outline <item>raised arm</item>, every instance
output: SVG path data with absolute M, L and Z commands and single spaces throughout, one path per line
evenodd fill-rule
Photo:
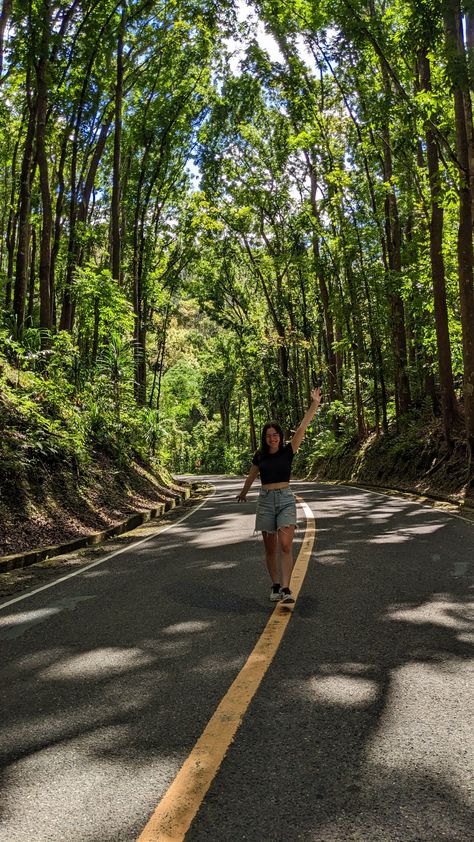
M 319 387 L 311 390 L 311 403 L 302 420 L 291 440 L 291 444 L 294 454 L 297 451 L 304 437 L 306 429 L 314 417 L 319 407 L 321 400 L 321 392 Z
M 251 486 L 259 474 L 259 468 L 255 465 L 253 463 L 245 481 L 243 488 L 237 496 L 238 502 L 245 502 L 247 494 Z

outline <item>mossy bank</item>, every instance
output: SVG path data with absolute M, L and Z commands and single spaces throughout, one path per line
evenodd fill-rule
M 342 443 L 334 448 L 332 453 L 317 458 L 308 465 L 308 477 L 328 481 L 348 481 L 363 485 L 404 490 L 442 500 L 448 500 L 459 505 L 474 508 L 474 480 L 466 443 L 461 439 L 454 441 L 451 448 L 447 449 L 438 426 L 432 425 L 422 429 L 409 427 L 402 432 L 392 431 L 385 435 L 371 435 L 362 445 L 355 440 Z

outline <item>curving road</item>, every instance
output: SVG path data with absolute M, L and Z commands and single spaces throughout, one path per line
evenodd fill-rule
M 402 498 L 341 486 L 293 483 L 294 489 L 315 514 L 317 533 L 315 547 L 297 603 L 280 646 L 187 833 L 185 842 L 293 842 L 471 842 L 474 838 L 474 524 Z M 1 785 L 0 842 L 132 842 L 136 840 L 255 646 L 272 613 L 260 539 L 253 534 L 255 490 L 244 505 L 234 500 L 242 480 L 212 477 L 217 491 L 198 509 L 168 529 L 148 526 L 126 550 L 112 557 L 104 549 L 103 560 L 45 590 L 0 603 Z M 303 539 L 305 520 L 303 516 L 297 542 Z

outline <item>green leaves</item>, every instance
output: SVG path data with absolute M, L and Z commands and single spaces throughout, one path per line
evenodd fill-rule
M 189 469 L 194 448 L 203 458 L 212 452 L 211 464 L 241 465 L 250 432 L 276 410 L 290 429 L 303 414 L 313 372 L 324 369 L 333 409 L 321 418 L 332 436 L 379 428 L 399 399 L 398 356 L 406 350 L 410 361 L 407 371 L 416 393 L 427 372 L 437 374 L 435 320 L 429 228 L 435 186 L 435 209 L 443 211 L 441 252 L 446 269 L 447 318 L 455 371 L 463 370 L 458 282 L 459 159 L 454 136 L 455 114 L 449 90 L 457 85 L 466 99 L 471 68 L 466 56 L 449 39 L 444 49 L 446 7 L 438 0 L 367 2 L 261 0 L 253 19 L 239 24 L 234 4 L 173 0 L 163 5 L 134 1 L 118 5 L 110 0 L 57 4 L 50 34 L 44 151 L 52 206 L 49 280 L 43 276 L 44 186 L 33 163 L 38 128 L 36 71 L 45 19 L 43 4 L 14 3 L 12 25 L 6 35 L 4 98 L 0 106 L 0 234 L 3 237 L 1 284 L 6 324 L 22 297 L 27 324 L 21 343 L 4 333 L 1 346 L 12 400 L 30 420 L 37 453 L 52 459 L 54 447 L 86 451 L 90 445 L 115 449 L 122 459 L 132 447 L 150 449 L 171 464 L 176 452 Z M 40 307 L 47 282 L 54 326 L 48 333 L 39 334 Z M 427 169 L 430 131 L 439 160 L 437 175 Z M 430 61 L 430 84 L 422 83 L 420 58 Z M 407 330 L 400 347 L 394 348 L 394 325 Z M 36 133 L 28 154 L 27 123 Z M 61 321 L 62 304 L 69 306 L 69 320 Z M 240 52 L 241 63 L 230 62 L 229 52 Z M 43 434 L 55 441 L 49 456 Z M 26 268 L 21 278 L 15 274 L 18 261 Z
M 108 269 L 98 269 L 92 263 L 83 268 L 79 267 L 76 271 L 74 283 L 74 297 L 77 313 L 82 329 L 91 336 L 95 327 L 98 332 L 98 340 L 101 345 L 109 335 L 112 329 L 119 334 L 132 333 L 134 320 L 131 304 L 124 292 L 119 287 L 117 281 L 113 279 Z

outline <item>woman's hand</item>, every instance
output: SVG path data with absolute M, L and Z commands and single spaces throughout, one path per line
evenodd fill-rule
M 311 400 L 313 403 L 317 403 L 318 407 L 321 401 L 321 391 L 320 387 L 315 387 L 317 388 L 312 389 L 310 394 Z
M 245 493 L 241 491 L 237 496 L 238 503 L 239 502 L 246 502 L 246 493 Z

